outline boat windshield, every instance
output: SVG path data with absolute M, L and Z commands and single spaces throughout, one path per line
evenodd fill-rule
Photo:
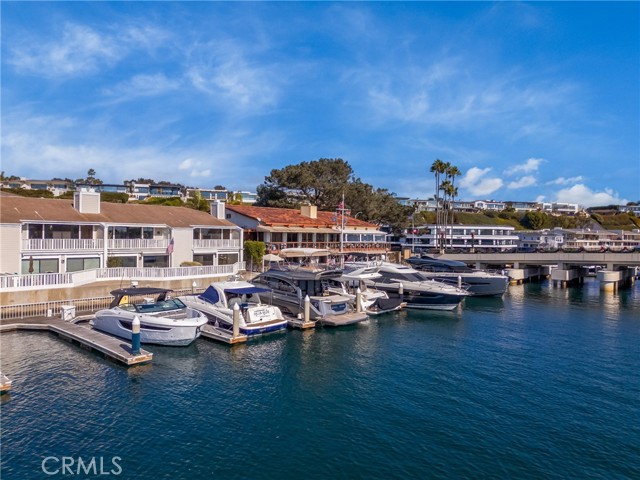
M 176 298 L 166 300 L 153 303 L 142 303 L 134 305 L 137 312 L 142 314 L 146 314 L 171 311 L 182 309 L 186 308 L 186 305 L 180 300 Z
M 426 279 L 416 272 L 403 272 L 397 271 L 395 272 L 379 272 L 382 276 L 388 278 L 397 280 L 401 280 L 412 282 L 420 282 Z

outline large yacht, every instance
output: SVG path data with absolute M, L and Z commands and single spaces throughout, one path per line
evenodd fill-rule
M 455 285 L 461 285 L 468 289 L 474 296 L 502 296 L 507 290 L 509 284 L 509 280 L 508 276 L 482 270 L 476 270 L 469 267 L 464 262 L 440 258 L 436 258 L 426 255 L 410 257 L 405 261 L 427 278 L 446 282 Z
M 350 297 L 328 291 L 329 280 L 335 280 L 341 277 L 342 271 L 334 268 L 328 263 L 329 251 L 317 249 L 283 249 L 279 255 L 288 260 L 281 263 L 254 278 L 252 282 L 257 286 L 271 289 L 270 301 L 285 312 L 295 316 L 304 315 L 305 303 L 305 297 L 309 296 L 309 316 L 311 321 L 317 321 L 322 324 L 330 326 L 338 326 L 361 322 L 368 318 L 366 312 L 360 311 L 352 305 Z
M 399 298 L 406 303 L 407 308 L 422 309 L 453 310 L 470 294 L 467 290 L 434 280 L 427 280 L 416 270 L 407 266 L 387 262 L 383 262 L 378 271 L 381 277 L 365 281 L 367 285 L 387 292 L 390 298 Z
M 272 291 L 266 288 L 257 287 L 251 283 L 240 280 L 233 280 L 221 282 L 213 282 L 201 295 L 186 295 L 178 297 L 186 305 L 205 314 L 211 323 L 219 327 L 231 330 L 233 326 L 233 313 L 234 305 L 237 304 L 239 309 L 239 327 L 240 333 L 251 336 L 275 332 L 285 332 L 287 327 L 287 321 L 283 316 L 281 310 L 276 306 L 263 303 L 263 299 Z
M 367 315 L 377 315 L 400 310 L 405 304 L 401 298 L 390 298 L 386 291 L 376 289 L 367 285 L 367 280 L 373 280 L 383 277 L 378 273 L 381 263 L 376 261 L 357 261 L 352 262 L 344 262 L 342 275 L 336 279 L 329 279 L 327 291 L 346 296 L 350 298 L 352 303 L 355 305 L 359 297 L 360 305 L 360 310 L 366 311 Z
M 183 302 L 176 298 L 168 298 L 168 294 L 173 290 L 158 288 L 136 288 L 117 289 L 111 292 L 114 297 L 109 309 L 104 309 L 96 312 L 92 325 L 96 329 L 126 339 L 130 340 L 132 335 L 132 322 L 136 316 L 140 322 L 140 343 L 158 344 L 172 346 L 184 346 L 188 345 L 200 336 L 201 329 L 207 322 L 207 317 L 203 314 L 186 306 Z

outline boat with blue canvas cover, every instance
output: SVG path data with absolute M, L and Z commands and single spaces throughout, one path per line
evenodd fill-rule
M 110 293 L 114 296 L 109 308 L 98 311 L 91 323 L 93 328 L 118 337 L 131 340 L 132 332 L 132 323 L 136 316 L 140 322 L 140 343 L 165 345 L 170 346 L 187 346 L 200 336 L 202 327 L 207 324 L 207 318 L 200 312 L 190 308 L 177 298 L 170 298 L 169 294 L 173 290 L 160 288 L 141 288 L 134 287 L 114 290 Z
M 240 280 L 233 280 L 221 282 L 213 282 L 201 295 L 185 295 L 178 297 L 186 305 L 203 313 L 213 325 L 229 330 L 233 329 L 233 310 L 235 304 L 239 306 L 239 329 L 242 334 L 249 336 L 285 331 L 287 327 L 287 321 L 278 307 L 263 302 L 261 297 L 271 293 L 270 289 L 256 286 L 249 282 Z

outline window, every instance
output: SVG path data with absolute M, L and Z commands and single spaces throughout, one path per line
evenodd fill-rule
M 236 253 L 230 253 L 226 254 L 219 254 L 218 259 L 218 264 L 221 265 L 231 265 L 237 262 L 238 262 L 238 254 Z
M 203 265 L 208 266 L 215 265 L 215 255 L 211 254 L 206 254 L 204 255 L 195 255 L 193 256 L 193 260 L 194 262 L 198 262 Z
M 100 261 L 98 257 L 89 257 L 87 258 L 67 258 L 67 272 L 72 272 L 100 268 Z
M 21 273 L 25 274 L 50 273 L 59 273 L 59 259 L 31 259 L 27 258 L 22 260 L 21 265 Z
M 43 237 L 43 225 L 41 224 L 29 224 L 28 227 L 28 238 L 31 239 L 42 239 Z
M 161 256 L 143 256 L 143 267 L 148 268 L 157 268 L 168 267 L 168 255 Z

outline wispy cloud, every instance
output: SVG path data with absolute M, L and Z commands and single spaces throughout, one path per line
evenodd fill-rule
M 112 98 L 117 101 L 125 101 L 140 97 L 146 97 L 162 95 L 180 88 L 182 83 L 180 79 L 170 79 L 161 73 L 155 74 L 143 74 L 137 75 L 126 81 L 115 85 L 113 87 L 104 89 L 103 94 Z
M 113 66 L 133 50 L 154 47 L 166 37 L 160 30 L 154 27 L 137 27 L 127 26 L 114 29 L 113 33 L 109 27 L 101 31 L 88 26 L 66 22 L 56 38 L 44 41 L 33 32 L 26 35 L 15 35 L 9 43 L 9 54 L 7 62 L 15 67 L 18 72 L 37 75 L 48 78 L 77 76 L 95 73 L 103 67 Z
M 536 184 L 536 178 L 532 176 L 524 176 L 519 179 L 511 182 L 507 184 L 507 189 L 518 189 L 527 187 L 532 186 Z
M 492 178 L 487 178 L 486 175 L 492 170 L 490 168 L 481 169 L 473 166 L 461 179 L 459 183 L 460 187 L 465 189 L 473 195 L 481 196 L 488 195 L 500 189 L 503 185 L 502 179 L 494 177 Z
M 576 177 L 571 177 L 567 178 L 563 177 L 559 177 L 553 180 L 546 182 L 546 185 L 566 185 L 573 184 L 584 181 L 584 177 L 582 176 L 574 176 Z
M 526 174 L 538 171 L 540 165 L 546 160 L 539 158 L 530 158 L 523 164 L 515 165 L 505 170 L 505 174 L 510 175 L 514 175 L 520 173 Z

